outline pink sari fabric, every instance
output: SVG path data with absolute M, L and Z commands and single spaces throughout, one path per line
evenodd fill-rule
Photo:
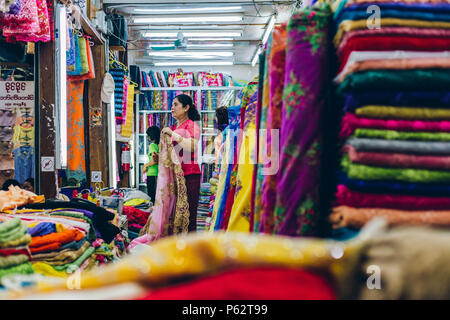
M 0 14 L 0 26 L 3 31 L 4 35 L 20 34 L 27 33 L 39 32 L 40 30 L 38 15 L 37 0 L 24 0 L 20 11 L 17 15 L 9 14 Z
M 4 32 L 4 36 L 10 36 L 14 38 L 19 41 L 28 42 L 39 42 L 37 41 L 45 42 L 49 42 L 51 39 L 50 25 L 47 4 L 46 0 L 37 0 L 37 11 L 39 27 L 39 31 L 35 32 L 30 32 L 28 31 L 20 33 L 7 31 L 8 32 Z
M 410 154 L 390 153 L 364 152 L 359 152 L 349 145 L 345 145 L 344 150 L 349 156 L 350 161 L 356 163 L 385 167 L 409 168 L 426 169 L 450 169 L 450 157 L 446 156 L 411 155 Z
M 337 185 L 336 201 L 335 206 L 348 206 L 358 208 L 384 208 L 406 210 L 416 211 L 419 210 L 446 210 L 450 209 L 450 197 L 435 197 L 417 196 L 401 195 L 379 194 L 372 194 L 353 191 L 342 185 Z
M 189 217 L 189 207 L 187 197 L 186 184 L 181 165 L 173 148 L 171 138 L 166 135 L 162 135 L 160 145 L 157 185 L 155 200 L 152 213 L 144 227 L 140 232 L 140 236 L 148 235 L 151 242 L 161 238 L 174 234 L 188 233 Z
M 394 70 L 417 69 L 445 68 L 447 69 L 450 68 L 450 58 L 411 58 L 407 59 L 394 59 L 390 60 L 380 59 L 374 60 L 358 61 L 352 64 L 342 75 L 335 83 L 340 83 L 344 81 L 347 75 L 357 72 L 369 70 L 385 69 Z
M 358 209 L 345 206 L 338 206 L 340 207 L 335 207 L 329 217 L 329 220 L 334 230 L 335 229 L 346 227 L 361 228 L 372 219 L 379 217 L 386 219 L 387 223 L 392 226 L 397 225 L 426 225 L 444 227 L 450 227 L 450 211 L 410 211 L 390 209 L 368 208 L 364 208 Z
M 360 117 L 352 113 L 346 113 L 341 121 L 340 138 L 345 139 L 353 134 L 356 129 L 360 128 L 377 129 L 381 129 L 401 131 L 430 132 L 450 132 L 450 121 L 433 121 L 411 120 L 389 120 L 375 119 Z
M 419 37 L 428 37 L 437 36 L 450 37 L 450 30 L 446 29 L 420 28 L 408 27 L 384 27 L 380 29 L 360 29 L 348 32 L 345 33 L 342 38 L 337 49 L 337 54 L 340 56 L 348 41 L 352 38 L 356 36 L 372 36 L 381 35 L 385 36 L 390 35 L 413 35 Z

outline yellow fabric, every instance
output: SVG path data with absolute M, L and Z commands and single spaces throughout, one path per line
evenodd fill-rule
M 341 284 L 351 286 L 349 282 L 356 277 L 351 274 L 359 261 L 360 255 L 371 235 L 366 232 L 361 232 L 359 236 L 347 242 L 339 242 L 330 240 L 314 238 L 296 238 L 280 236 L 256 234 L 246 234 L 238 232 L 227 232 L 189 234 L 181 236 L 173 236 L 156 241 L 149 247 L 140 252 L 126 256 L 116 263 L 96 268 L 83 274 L 80 280 L 80 290 L 103 287 L 115 284 L 131 282 L 141 282 L 150 287 L 166 284 L 171 279 L 182 277 L 199 276 L 234 268 L 274 266 L 303 269 L 310 268 L 328 272 Z M 65 281 L 59 283 L 39 282 L 36 287 L 18 294 L 26 298 L 26 294 L 32 294 L 68 290 Z
M 121 135 L 128 138 L 131 137 L 132 133 L 133 115 L 135 114 L 133 113 L 134 107 L 134 93 L 135 87 L 133 84 L 129 83 L 128 88 L 127 100 L 126 115 L 126 119 L 125 123 L 122 127 Z
M 379 106 L 365 106 L 360 108 L 356 109 L 356 114 L 360 116 L 368 117 L 372 118 L 393 119 L 428 120 L 450 120 L 450 109 L 425 108 L 403 107 Z
M 124 203 L 125 206 L 137 206 L 144 203 L 148 202 L 148 200 L 142 199 L 133 199 L 131 200 L 130 200 Z
M 54 277 L 67 278 L 68 276 L 66 272 L 64 271 L 59 271 L 55 270 L 52 266 L 46 263 L 42 262 L 35 262 L 37 263 L 32 263 L 32 266 L 35 273 L 41 274 L 45 276 Z
M 227 230 L 231 231 L 250 232 L 251 199 L 253 174 L 255 159 L 253 159 L 251 155 L 256 151 L 256 122 L 251 121 L 248 126 L 248 130 L 245 130 L 239 154 L 239 163 L 237 175 L 237 181 L 236 192 Z
M 381 23 L 380 26 L 381 28 L 390 26 L 401 27 L 408 27 L 431 28 L 442 29 L 446 28 L 450 28 L 450 22 L 432 21 L 419 20 L 409 19 L 387 18 L 380 18 Z M 339 26 L 338 31 L 335 36 L 333 41 L 335 46 L 338 47 L 344 33 L 354 30 L 367 28 L 367 20 L 344 20 Z

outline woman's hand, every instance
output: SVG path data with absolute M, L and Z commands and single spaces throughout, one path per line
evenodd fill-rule
M 159 154 L 155 152 L 152 154 L 152 159 L 154 163 L 155 161 L 156 165 L 159 161 Z
M 166 134 L 171 137 L 172 137 L 173 133 L 173 131 L 168 127 L 164 127 L 166 128 L 163 128 L 161 132 L 162 134 Z
M 148 167 L 148 163 L 144 165 L 142 169 L 142 172 L 145 173 L 147 172 Z

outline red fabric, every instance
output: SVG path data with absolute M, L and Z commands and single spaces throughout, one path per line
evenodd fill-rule
M 238 269 L 226 271 L 219 274 L 208 276 L 185 283 L 149 292 L 142 296 L 136 298 L 136 300 L 336 300 L 336 295 L 333 290 L 333 286 L 327 278 L 319 274 L 306 271 L 286 268 L 270 267 L 265 268 L 254 268 Z
M 341 122 L 340 138 L 344 139 L 353 134 L 356 129 L 360 128 L 379 129 L 401 131 L 435 132 L 450 132 L 450 121 L 438 121 L 416 120 L 391 120 L 366 118 L 360 117 L 352 113 L 346 113 Z
M 424 169 L 443 169 L 450 170 L 450 156 L 439 156 L 419 155 L 415 155 L 395 153 L 362 152 L 359 152 L 350 145 L 346 145 L 343 150 L 348 153 L 351 162 L 383 167 L 413 168 Z
M 185 138 L 193 138 L 199 141 L 200 137 L 200 129 L 198 125 L 192 120 L 189 119 L 184 122 L 176 129 L 176 124 L 170 126 L 171 130 Z M 202 174 L 198 163 L 197 157 L 198 159 L 197 151 L 190 153 L 190 163 L 183 163 L 186 161 L 182 161 L 181 166 L 183 170 L 185 176 L 195 174 Z M 184 149 L 179 152 L 180 159 L 183 159 L 183 155 Z M 172 145 L 177 146 L 178 143 L 174 140 Z
M 432 37 L 402 36 L 380 36 L 358 35 L 360 36 L 355 36 L 348 40 L 339 57 L 339 64 L 340 62 L 339 73 L 343 69 L 352 51 L 385 51 L 398 50 L 421 51 L 444 51 L 450 49 L 450 38 L 440 37 Z
M 234 199 L 236 188 L 235 186 L 234 186 L 230 188 L 229 195 L 228 195 L 226 204 L 224 216 L 224 220 L 222 225 L 222 229 L 225 230 L 227 229 L 229 221 L 231 214 L 232 206 L 233 208 Z
M 147 223 L 150 213 L 137 209 L 133 207 L 125 206 L 123 209 L 122 214 L 127 216 L 129 224 L 137 224 L 143 226 Z
M 29 250 L 24 248 L 25 249 L 0 249 L 0 256 L 3 257 L 7 257 L 11 255 L 27 255 L 31 260 L 31 255 Z
M 450 209 L 450 197 L 435 197 L 417 196 L 401 195 L 379 194 L 372 194 L 353 191 L 342 185 L 337 185 L 336 202 L 336 206 L 346 206 L 358 208 L 384 208 L 408 210 L 414 211 L 415 210 L 446 210 Z

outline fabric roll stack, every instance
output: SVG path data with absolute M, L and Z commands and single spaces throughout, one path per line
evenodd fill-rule
M 334 79 L 343 114 L 340 131 L 340 138 L 343 144 L 335 207 L 329 218 L 334 228 L 350 227 L 358 229 L 374 217 L 384 217 L 391 225 L 406 224 L 416 224 L 449 227 L 450 221 L 450 97 L 450 3 L 444 2 L 411 0 L 391 1 L 344 0 L 334 3 L 335 41 L 339 63 L 338 75 Z M 368 8 L 373 5 L 379 6 L 381 18 L 368 14 Z M 374 28 L 366 26 L 372 20 Z
M 16 218 L 7 220 L 0 217 L 0 285 L 2 285 L 2 280 L 5 276 L 19 274 L 30 274 L 34 273 L 32 266 L 30 262 L 31 258 L 30 251 L 28 246 L 31 240 L 31 236 L 27 232 L 27 227 L 20 219 Z
M 206 231 L 206 220 L 208 217 L 210 211 L 211 195 L 211 187 L 212 187 L 210 183 L 202 183 L 200 187 L 200 192 L 199 203 L 197 211 L 197 231 Z

